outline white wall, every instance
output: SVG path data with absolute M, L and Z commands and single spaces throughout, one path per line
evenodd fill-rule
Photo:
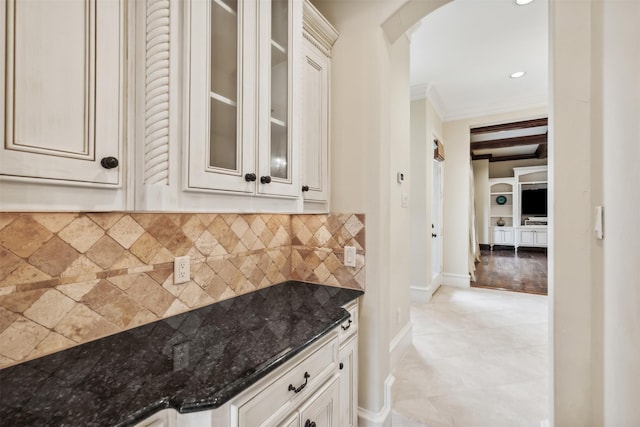
M 411 214 L 411 277 L 410 281 L 412 292 L 415 288 L 416 299 L 426 301 L 426 290 L 429 284 L 430 272 L 429 252 L 430 236 L 430 205 L 428 201 L 430 194 L 430 159 L 433 155 L 427 132 L 427 100 L 424 98 L 410 103 L 411 153 L 411 204 L 410 208 Z
M 601 63 L 602 83 L 602 150 L 600 154 L 603 160 L 605 221 L 603 324 L 604 426 L 640 425 L 640 282 L 638 264 L 640 257 L 640 222 L 637 217 L 640 210 L 640 167 L 640 28 L 640 1 L 617 2 L 608 1 L 603 3 L 602 16 L 602 31 L 603 55 Z
M 389 50 L 391 63 L 390 72 L 390 125 L 389 144 L 390 174 L 388 178 L 391 183 L 389 232 L 390 236 L 389 254 L 390 270 L 390 303 L 389 310 L 390 338 L 393 345 L 399 344 L 402 339 L 408 340 L 407 345 L 411 342 L 410 330 L 404 327 L 410 325 L 409 313 L 410 307 L 410 293 L 408 292 L 410 284 L 411 260 L 410 240 L 412 232 L 410 207 L 412 203 L 411 196 L 412 181 L 410 147 L 410 96 L 409 73 L 409 39 L 401 36 Z M 404 173 L 405 180 L 401 185 L 397 181 L 397 173 Z M 409 199 L 407 206 L 402 206 L 402 195 Z M 392 370 L 398 357 L 392 357 L 391 362 Z
M 490 191 L 488 182 L 490 165 L 487 159 L 477 160 L 472 161 L 474 173 L 474 187 L 476 214 L 476 228 L 479 244 L 490 244 L 489 229 L 489 195 Z
M 331 98 L 332 145 L 331 158 L 332 210 L 338 212 L 364 212 L 366 216 L 367 237 L 366 242 L 366 291 L 361 304 L 359 387 L 360 425 L 389 425 L 391 401 L 384 387 L 389 385 L 390 371 L 389 345 L 396 331 L 408 324 L 409 269 L 406 262 L 409 258 L 409 209 L 400 207 L 399 194 L 403 191 L 409 192 L 410 178 L 401 186 L 397 186 L 395 174 L 400 170 L 409 171 L 409 126 L 408 39 L 402 38 L 393 45 L 389 45 L 380 25 L 398 6 L 399 1 L 389 0 L 372 2 L 326 1 L 313 2 L 341 34 L 333 49 Z M 400 321 L 391 320 L 398 307 L 401 312 Z
M 592 276 L 590 268 L 591 250 L 594 243 L 592 230 L 591 170 L 591 122 L 591 1 L 552 0 L 550 4 L 551 24 L 551 87 L 552 101 L 550 109 L 549 174 L 550 232 L 553 237 L 549 249 L 549 295 L 552 306 L 550 312 L 551 340 L 552 417 L 556 426 L 574 425 L 587 426 L 594 425 L 591 415 L 592 406 L 599 404 L 591 399 L 591 338 L 591 300 Z
M 536 166 L 547 165 L 548 161 L 547 159 L 529 159 L 525 160 L 519 160 L 496 162 L 489 162 L 489 178 L 513 177 L 514 175 L 513 168 L 519 167 Z

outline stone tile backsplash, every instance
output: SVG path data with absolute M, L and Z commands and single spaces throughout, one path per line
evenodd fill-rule
M 0 213 L 0 368 L 66 348 L 291 279 L 359 289 L 364 289 L 364 215 L 350 214 L 307 215 L 251 214 L 140 213 L 109 212 L 105 213 Z M 188 284 L 173 285 L 173 258 L 189 254 L 191 261 L 191 279 Z M 357 252 L 356 267 L 345 267 L 342 262 L 344 245 L 356 246 Z

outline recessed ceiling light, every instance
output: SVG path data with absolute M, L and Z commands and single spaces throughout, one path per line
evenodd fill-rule
M 532 0 L 514 0 L 515 5 L 520 6 L 527 5 L 534 1 Z
M 511 74 L 510 73 L 510 78 L 515 79 L 517 79 L 522 77 L 527 73 L 524 71 L 518 71 Z

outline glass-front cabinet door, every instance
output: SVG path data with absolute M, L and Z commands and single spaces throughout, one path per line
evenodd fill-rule
M 260 98 L 258 117 L 260 146 L 259 163 L 260 178 L 259 193 L 264 194 L 296 196 L 300 194 L 297 160 L 298 147 L 297 138 L 299 114 L 293 108 L 299 92 L 299 70 L 298 57 L 301 50 L 301 37 L 302 9 L 300 0 L 271 0 L 260 2 L 259 19 L 260 33 L 266 35 L 260 38 L 259 64 L 260 68 L 259 76 Z
M 296 48 L 294 18 L 301 23 L 301 4 L 299 0 L 192 0 L 188 2 L 187 25 L 189 35 L 187 56 L 189 64 L 188 190 L 238 192 L 282 196 L 298 196 L 294 141 L 295 130 L 292 106 L 296 91 L 293 77 L 296 72 L 292 54 Z M 300 16 L 296 18 L 298 8 Z
M 189 107 L 187 183 L 187 190 L 212 190 L 251 193 L 255 192 L 255 141 L 252 121 L 255 121 L 255 90 L 255 61 L 249 53 L 256 48 L 256 42 L 245 29 L 256 20 L 255 7 L 251 7 L 252 2 L 240 0 L 192 0 L 187 3 L 187 14 L 188 44 L 187 55 L 189 66 Z

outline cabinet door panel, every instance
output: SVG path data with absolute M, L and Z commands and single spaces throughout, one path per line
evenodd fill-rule
M 300 410 L 300 423 L 304 426 L 307 421 L 314 422 L 317 427 L 339 427 L 338 413 L 339 385 L 337 376 L 334 376 L 314 397 L 310 398 Z
M 256 28 L 256 14 L 254 5 L 250 2 L 227 0 L 191 0 L 188 4 L 189 52 L 189 124 L 187 161 L 185 167 L 187 171 L 187 190 L 215 190 L 254 193 L 255 183 L 246 181 L 245 174 L 256 173 L 254 147 L 255 95 L 256 91 L 254 61 L 248 52 L 255 51 L 255 39 L 245 32 L 244 28 Z
M 339 413 L 340 427 L 353 427 L 357 426 L 357 380 L 358 376 L 357 365 L 357 348 L 358 342 L 357 337 L 348 342 L 340 351 L 340 384 Z
M 100 165 L 102 157 L 113 156 L 123 163 L 124 45 L 124 6 L 120 0 L 8 0 L 1 5 L 7 24 L 4 28 L 0 54 L 5 60 L 2 64 L 4 84 L 1 85 L 4 99 L 3 118 L 0 130 L 5 137 L 1 155 L 0 174 L 7 176 L 50 179 L 63 181 L 118 186 L 122 179 L 122 166 L 107 170 Z
M 300 194 L 297 159 L 298 161 L 297 121 L 300 114 L 291 107 L 297 103 L 300 81 L 299 71 L 300 66 L 295 57 L 300 51 L 302 12 L 302 3 L 298 0 L 273 0 L 258 2 L 258 26 L 260 30 L 260 42 L 258 48 L 258 150 L 258 168 L 260 177 L 270 177 L 269 182 L 257 182 L 257 193 L 266 195 L 287 196 L 295 197 Z
M 535 244 L 535 235 L 534 231 L 528 230 L 521 230 L 520 235 L 520 242 L 518 242 L 522 245 L 531 245 Z
M 328 67 L 328 58 L 317 51 L 309 42 L 305 40 L 303 52 L 304 56 L 303 69 L 302 106 L 303 110 L 301 131 L 303 155 L 303 178 L 302 185 L 308 186 L 309 190 L 303 193 L 305 200 L 316 201 L 326 201 L 328 197 Z
M 547 246 L 547 232 L 542 230 L 537 230 L 536 233 L 536 244 L 543 246 Z
M 513 230 L 511 228 L 507 228 L 503 230 L 503 242 L 501 243 L 509 244 L 513 244 L 514 242 Z

